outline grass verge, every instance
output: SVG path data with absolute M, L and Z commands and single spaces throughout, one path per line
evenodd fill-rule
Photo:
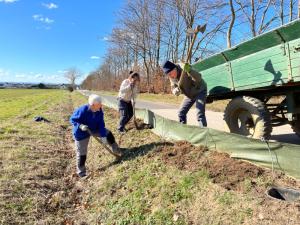
M 104 107 L 106 127 L 113 131 L 117 140 L 126 151 L 122 161 L 114 161 L 114 157 L 110 155 L 94 140 L 90 141 L 87 165 L 89 177 L 81 181 L 75 174 L 75 159 L 71 129 L 68 119 L 74 108 L 87 102 L 85 98 L 76 93 L 58 92 L 53 92 L 48 99 L 33 100 L 43 107 L 28 107 L 29 114 L 22 118 L 15 114 L 11 115 L 0 126 L 0 166 L 1 170 L 0 181 L 0 224 L 251 224 L 296 224 L 300 221 L 299 204 L 272 200 L 265 195 L 266 188 L 273 184 L 299 188 L 299 183 L 280 174 L 275 174 L 274 180 L 271 172 L 242 161 L 231 159 L 228 155 L 209 151 L 202 147 L 195 147 L 185 142 L 168 142 L 153 134 L 150 129 L 136 130 L 131 123 L 128 132 L 122 137 L 115 133 L 118 115 L 116 111 Z M 31 120 L 36 114 L 48 118 L 52 123 L 38 123 Z

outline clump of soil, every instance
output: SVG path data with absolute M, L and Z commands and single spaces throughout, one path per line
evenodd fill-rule
M 248 179 L 256 178 L 264 174 L 265 170 L 252 164 L 244 161 L 232 159 L 228 154 L 224 153 L 215 152 L 211 152 L 210 156 L 203 164 L 204 168 L 208 170 L 210 177 L 214 183 L 218 183 L 222 185 L 225 189 L 230 190 L 235 190 L 239 189 L 241 183 Z M 252 186 L 256 183 L 251 183 Z
M 198 161 L 194 159 L 201 158 L 202 156 L 207 150 L 205 147 L 196 147 L 185 141 L 178 141 L 180 142 L 176 142 L 173 146 L 167 145 L 166 145 L 159 150 L 162 154 L 162 159 L 165 163 L 173 165 L 182 170 L 188 170 L 193 171 L 199 169 L 200 165 Z
M 153 128 L 150 126 L 152 125 L 146 124 L 141 120 L 139 119 L 135 119 L 136 122 L 134 123 L 133 117 L 127 125 L 126 124 L 126 129 L 129 130 L 133 129 L 142 130 L 149 129 Z
M 194 146 L 187 142 L 181 141 L 175 143 L 172 145 L 167 145 L 159 150 L 161 153 L 163 162 L 177 167 L 177 169 L 194 171 L 202 169 L 207 171 L 209 176 L 212 180 L 212 182 L 216 183 L 228 190 L 232 190 L 244 192 L 254 188 L 259 192 L 263 192 L 263 190 L 258 190 L 257 178 L 260 177 L 266 178 L 263 180 L 268 180 L 272 175 L 270 171 L 257 166 L 248 162 L 231 158 L 227 153 L 222 153 L 214 151 L 209 151 L 203 146 L 198 147 Z M 276 173 L 276 178 L 280 184 L 280 182 L 286 185 L 294 184 L 293 179 L 283 179 L 282 174 Z M 248 187 L 245 187 L 245 181 L 248 180 Z

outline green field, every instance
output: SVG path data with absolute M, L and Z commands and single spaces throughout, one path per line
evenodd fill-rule
M 189 143 L 181 142 L 176 143 L 168 142 L 153 134 L 150 129 L 136 130 L 131 122 L 127 128 L 131 129 L 122 138 L 116 134 L 116 139 L 126 151 L 123 160 L 118 162 L 93 140 L 90 144 L 87 163 L 89 175 L 88 179 L 80 180 L 75 173 L 75 155 L 71 133 L 71 127 L 68 120 L 74 108 L 87 102 L 79 93 L 56 90 L 0 90 L 0 212 L 0 224 L 197 224 L 299 224 L 300 219 L 299 204 L 273 200 L 266 196 L 265 192 L 268 187 L 275 184 L 299 188 L 299 183 L 281 174 L 271 172 L 248 163 L 232 159 L 225 154 L 209 151 L 203 147 L 193 147 Z M 118 115 L 116 111 L 104 107 L 106 126 L 115 133 Z M 50 123 L 33 121 L 33 116 L 44 116 Z

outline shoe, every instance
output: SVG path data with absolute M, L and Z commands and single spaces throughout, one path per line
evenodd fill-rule
M 112 152 L 120 157 L 121 155 L 122 157 L 122 152 L 121 152 L 119 147 L 117 143 L 113 143 L 111 146 L 112 148 Z
M 87 177 L 87 175 L 84 171 L 84 173 L 80 173 L 77 175 L 81 178 L 83 178 Z
M 121 134 L 125 134 L 126 132 L 125 128 L 124 130 L 118 130 L 118 133 Z

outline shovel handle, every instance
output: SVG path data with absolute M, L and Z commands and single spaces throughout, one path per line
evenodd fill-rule
M 205 30 L 206 26 L 205 24 L 202 28 L 200 25 L 197 25 L 197 26 L 194 31 L 192 41 L 190 46 L 188 50 L 187 57 L 185 61 L 185 63 L 189 63 L 191 59 L 193 47 L 198 34 L 201 30 L 202 34 Z M 181 83 L 184 75 L 185 74 L 183 70 L 182 69 L 181 75 L 179 80 L 179 84 Z
M 193 37 L 190 47 L 189 46 L 187 57 L 185 62 L 188 63 L 191 59 L 193 47 L 198 34 L 200 32 L 201 28 L 201 27 L 199 24 L 195 29 L 193 35 Z
M 118 158 L 121 156 L 111 151 L 99 138 L 100 137 L 95 136 L 91 131 L 90 129 L 87 129 L 87 132 L 99 143 L 111 154 Z

